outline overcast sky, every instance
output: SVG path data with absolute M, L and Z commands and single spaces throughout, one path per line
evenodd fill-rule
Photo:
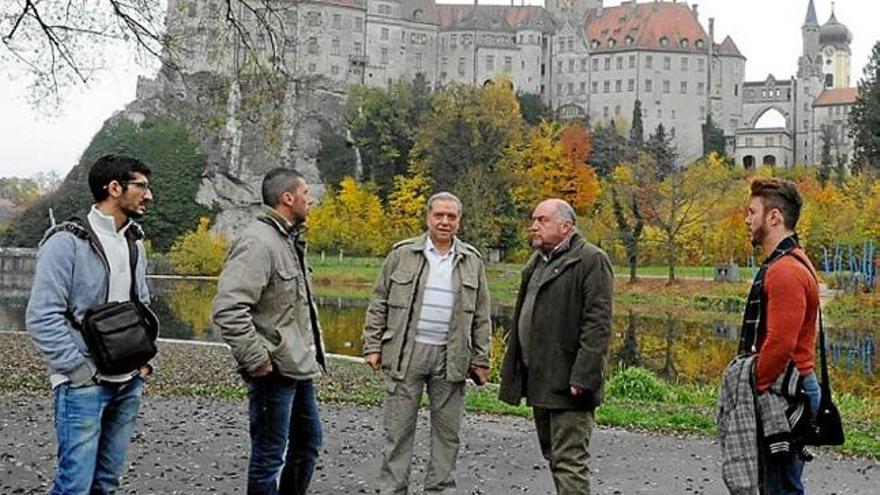
M 0 176 L 30 176 L 38 172 L 54 170 L 63 176 L 75 165 L 91 138 L 109 116 L 134 98 L 137 75 L 148 71 L 135 64 L 122 62 L 106 71 L 90 86 L 71 92 L 66 98 L 59 115 L 48 115 L 29 106 L 25 101 L 27 85 L 20 73 L 7 66 L 0 69 Z M 708 31 L 708 17 L 714 17 L 717 43 L 730 34 L 746 58 L 746 80 L 763 80 L 771 72 L 778 80 L 795 75 L 798 57 L 802 50 L 800 28 L 804 20 L 808 0 L 699 0 L 688 4 L 698 3 L 701 23 Z M 853 32 L 852 57 L 853 82 L 859 80 L 873 45 L 879 39 L 877 21 L 880 17 L 880 0 L 837 0 L 835 6 L 836 17 Z M 824 23 L 831 14 L 831 0 L 815 0 L 819 22 Z M 605 6 L 620 5 L 620 0 L 605 0 Z M 481 0 L 481 3 L 507 4 L 509 2 Z M 462 2 L 440 0 L 440 3 L 466 3 Z

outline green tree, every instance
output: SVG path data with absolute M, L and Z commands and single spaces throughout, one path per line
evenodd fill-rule
M 707 156 L 714 153 L 724 156 L 726 152 L 726 142 L 723 130 L 718 127 L 714 122 L 711 113 L 709 113 L 705 122 L 702 127 L 703 151 L 703 156 Z
M 140 221 L 147 237 L 158 252 L 166 252 L 174 241 L 191 225 L 195 225 L 200 217 L 214 218 L 212 210 L 196 202 L 196 194 L 201 183 L 205 160 L 199 151 L 199 143 L 182 123 L 170 118 L 149 116 L 139 125 L 127 120 L 108 121 L 93 138 L 77 166 L 73 168 L 57 191 L 42 198 L 20 216 L 6 234 L 4 241 L 7 245 L 35 246 L 49 226 L 49 208 L 58 222 L 74 216 L 83 216 L 94 201 L 87 183 L 88 170 L 97 158 L 108 153 L 123 154 L 138 158 L 153 170 L 150 180 L 155 198 Z
M 28 206 L 37 200 L 41 194 L 41 188 L 39 183 L 35 180 L 30 178 L 8 177 L 0 177 L 0 198 L 6 199 L 10 201 L 20 208 Z
M 644 142 L 644 130 L 642 110 L 642 106 L 640 100 L 636 99 L 634 104 L 632 116 L 632 125 L 630 131 L 630 143 L 638 147 L 642 146 Z
M 316 159 L 316 163 L 322 183 L 336 187 L 345 176 L 355 176 L 357 157 L 348 139 L 343 135 L 329 130 L 321 134 L 321 147 Z
M 858 84 L 858 97 L 850 112 L 849 119 L 851 137 L 854 138 L 855 153 L 853 167 L 853 171 L 871 170 L 875 172 L 880 172 L 880 117 L 880 40 L 874 45 L 870 59 L 863 72 L 863 77 Z
M 673 142 L 673 136 L 667 134 L 665 128 L 661 122 L 646 142 L 646 150 L 654 160 L 657 166 L 656 170 L 659 178 L 665 177 L 673 172 L 676 167 L 677 152 Z
M 590 164 L 601 178 L 607 177 L 614 169 L 618 164 L 633 161 L 636 152 L 623 136 L 616 131 L 613 125 L 606 126 L 598 125 L 592 130 L 591 139 L 593 149 L 590 159 Z
M 533 126 L 537 125 L 543 120 L 552 118 L 553 114 L 552 109 L 546 105 L 538 94 L 521 92 L 516 94 L 521 110 L 522 118 L 526 124 Z
M 229 241 L 224 235 L 209 231 L 210 219 L 203 217 L 199 219 L 196 230 L 187 232 L 177 239 L 172 246 L 169 253 L 169 259 L 176 273 L 184 275 L 217 275 L 221 272 L 226 253 L 229 247 Z

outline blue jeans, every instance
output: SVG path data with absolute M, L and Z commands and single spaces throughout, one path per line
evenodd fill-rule
M 248 495 L 274 495 L 279 493 L 297 495 L 306 494 L 316 465 L 322 440 L 322 434 L 314 386 L 311 380 L 299 381 L 272 374 L 270 376 L 257 378 L 251 377 L 246 378 L 249 401 L 251 456 L 248 471 Z
M 805 491 L 802 481 L 802 475 L 805 462 L 795 453 L 787 463 L 768 465 L 766 471 L 766 477 L 767 495 L 803 495 Z M 821 392 L 815 373 L 815 371 L 805 376 L 803 383 L 804 390 L 809 398 L 812 415 L 815 416 L 819 408 Z
M 58 464 L 56 470 L 52 495 L 92 494 L 108 494 L 116 488 L 125 463 L 127 447 L 135 427 L 144 382 L 139 376 L 123 383 L 111 383 L 103 382 L 92 386 L 73 387 L 68 383 L 60 385 L 54 389 L 54 403 L 55 425 L 58 443 Z

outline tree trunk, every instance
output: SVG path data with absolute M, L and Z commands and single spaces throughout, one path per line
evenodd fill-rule
M 673 240 L 671 234 L 667 241 L 667 251 L 668 273 L 668 283 L 671 284 L 675 282 L 675 276 L 676 254 L 674 238 Z

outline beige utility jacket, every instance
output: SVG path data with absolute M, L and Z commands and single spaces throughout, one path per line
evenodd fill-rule
M 304 243 L 291 236 L 286 226 L 286 221 L 273 210 L 267 209 L 266 214 L 248 226 L 234 244 L 227 258 L 218 283 L 218 291 L 213 303 L 213 321 L 215 328 L 230 347 L 241 371 L 251 373 L 270 360 L 279 374 L 299 381 L 318 377 L 325 366 L 320 328 L 311 292 L 311 277 L 304 258 Z
M 427 233 L 419 237 L 398 242 L 384 261 L 367 310 L 364 332 L 364 354 L 381 352 L 383 368 L 395 379 L 403 379 L 410 362 L 429 266 L 424 254 Z M 489 367 L 491 341 L 490 298 L 484 264 L 480 253 L 473 247 L 456 239 L 452 280 L 455 299 L 447 344 L 447 380 L 454 383 L 465 380 L 470 364 Z

